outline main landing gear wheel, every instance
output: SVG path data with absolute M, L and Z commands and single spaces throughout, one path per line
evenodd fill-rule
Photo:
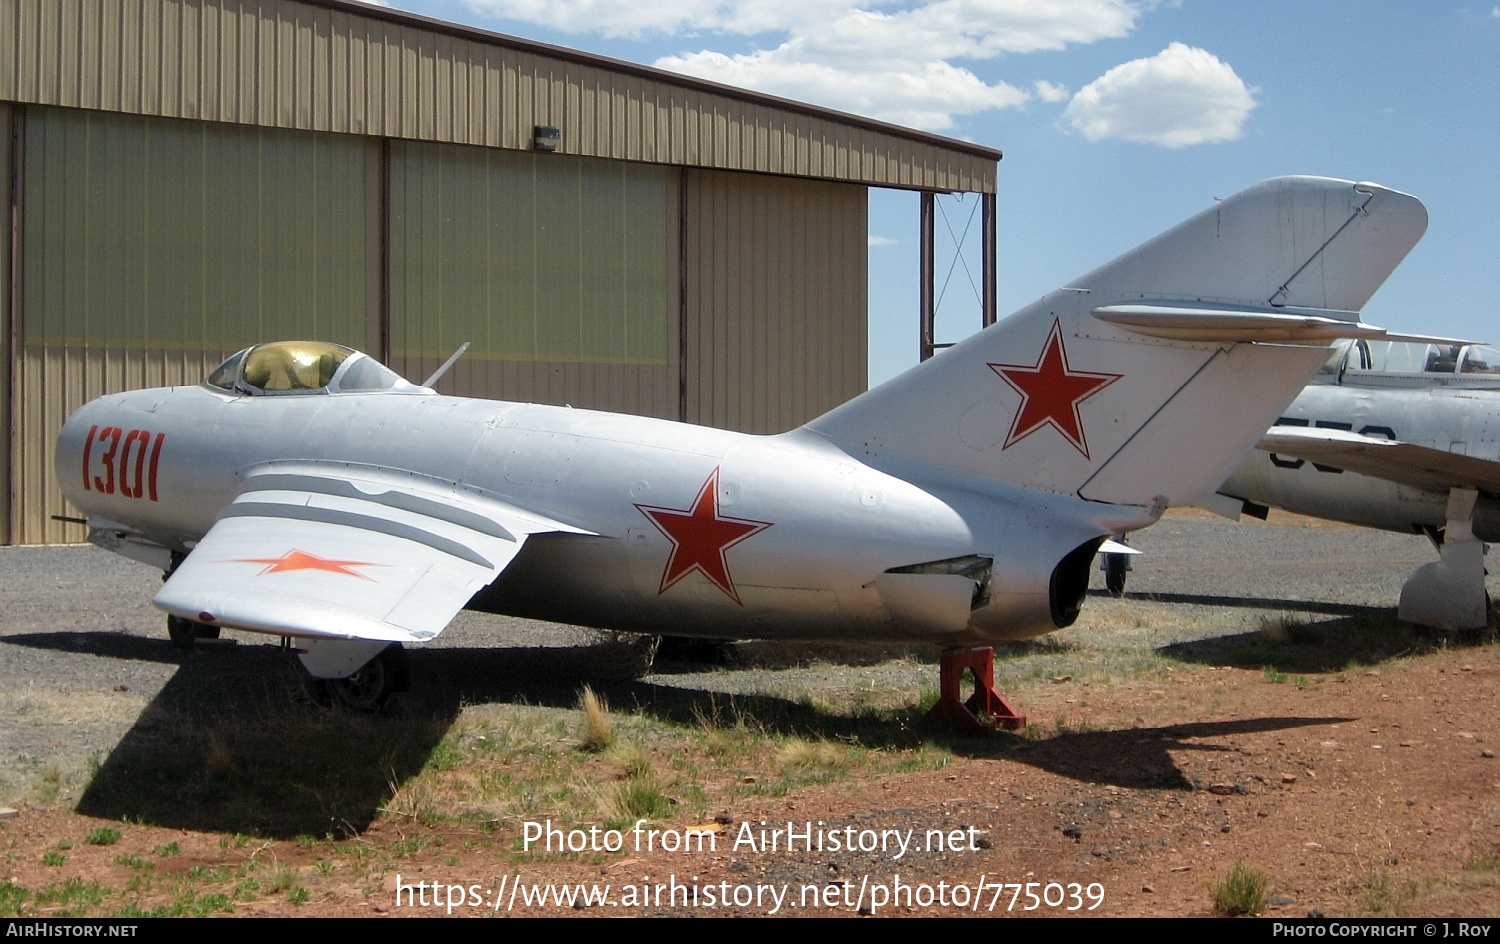
M 167 631 L 172 644 L 178 648 L 191 649 L 197 640 L 202 639 L 206 640 L 219 639 L 221 628 L 170 614 L 167 618 Z
M 410 685 L 410 668 L 408 655 L 400 643 L 392 643 L 349 677 L 324 680 L 321 684 L 330 702 L 360 712 L 373 713 L 379 711 L 393 695 L 407 691 Z
M 1123 596 L 1125 590 L 1127 575 L 1129 569 L 1127 556 L 1123 554 L 1105 554 L 1105 584 L 1109 593 L 1116 597 Z

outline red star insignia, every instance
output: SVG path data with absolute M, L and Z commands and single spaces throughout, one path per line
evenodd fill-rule
M 659 587 L 660 595 L 695 570 L 699 572 L 738 604 L 742 604 L 735 588 L 725 556 L 728 549 L 769 527 L 772 523 L 724 516 L 719 513 L 718 498 L 719 469 L 715 468 L 700 489 L 690 508 L 683 510 L 641 505 L 635 505 L 673 544 Z
M 258 575 L 301 570 L 318 570 L 347 575 L 367 580 L 373 579 L 351 568 L 369 566 L 387 566 L 383 564 L 353 560 L 341 560 L 327 559 L 295 549 L 275 558 L 235 559 L 230 562 L 257 563 L 266 565 Z
M 1070 368 L 1059 322 L 1055 319 L 1041 354 L 1034 365 L 987 364 L 993 371 L 1021 395 L 1022 400 L 1002 449 L 1009 447 L 1042 427 L 1050 425 L 1088 459 L 1089 452 L 1079 412 L 1079 405 L 1124 375 L 1118 374 L 1075 371 Z

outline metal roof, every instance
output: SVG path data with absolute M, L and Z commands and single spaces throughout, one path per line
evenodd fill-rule
M 15 50 L 11 68 L 0 70 L 0 100 L 211 121 L 520 149 L 529 149 L 534 126 L 549 125 L 562 129 L 561 152 L 615 159 L 797 176 L 924 190 L 994 192 L 999 150 L 621 61 L 345 0 L 14 0 L 0 9 L 0 48 Z

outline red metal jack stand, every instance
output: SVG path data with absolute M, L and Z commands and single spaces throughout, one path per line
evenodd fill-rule
M 1026 726 L 1026 717 L 1017 714 L 995 688 L 993 682 L 993 647 L 958 647 L 943 650 L 940 663 L 940 698 L 927 715 L 928 720 L 947 726 L 969 735 L 984 736 L 992 734 L 998 729 L 1014 730 Z M 975 680 L 975 691 L 966 702 L 960 700 L 960 685 L 965 668 L 970 670 Z

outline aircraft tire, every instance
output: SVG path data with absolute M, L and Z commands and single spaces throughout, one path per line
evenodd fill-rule
M 1105 581 L 1107 590 L 1114 596 L 1123 596 L 1125 589 L 1128 570 L 1128 562 L 1125 554 L 1105 554 Z
M 197 639 L 217 639 L 220 635 L 220 628 L 170 614 L 167 618 L 167 629 L 170 640 L 176 648 L 192 649 Z
M 377 713 L 393 695 L 407 691 L 410 686 L 410 659 L 400 643 L 392 643 L 349 677 L 323 680 L 321 686 L 327 701 L 334 705 L 363 713 Z

